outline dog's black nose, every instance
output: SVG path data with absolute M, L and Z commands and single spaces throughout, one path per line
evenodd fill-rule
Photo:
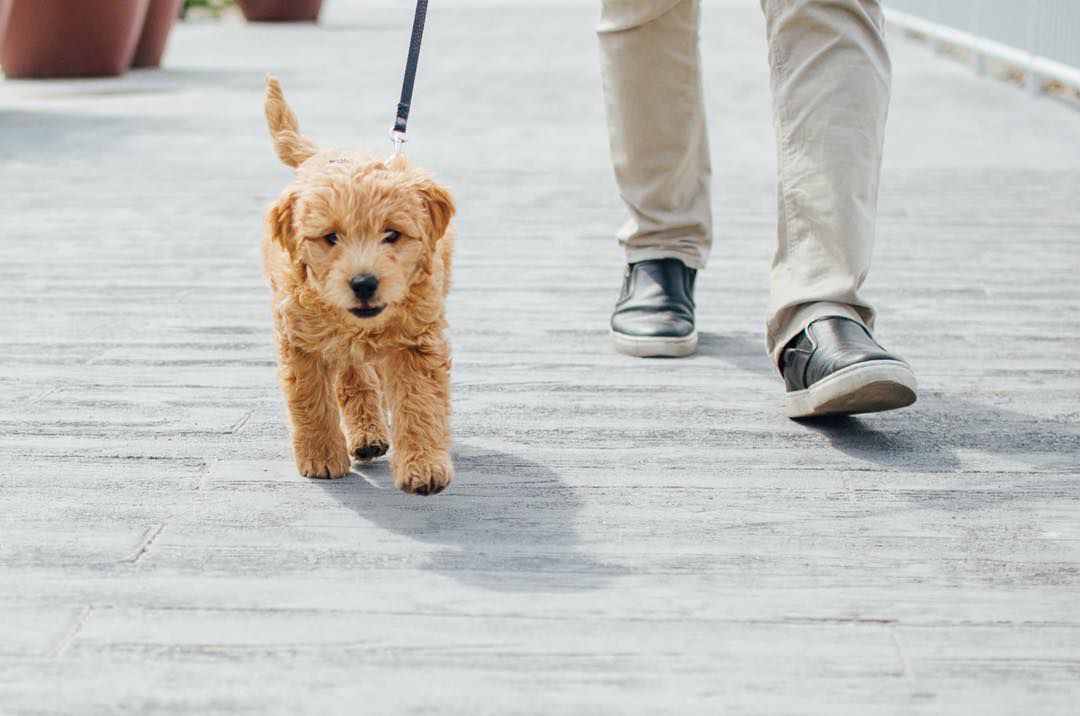
M 349 282 L 351 288 L 357 298 L 362 301 L 370 300 L 375 294 L 378 288 L 379 282 L 376 276 L 369 274 L 361 274 L 351 278 Z

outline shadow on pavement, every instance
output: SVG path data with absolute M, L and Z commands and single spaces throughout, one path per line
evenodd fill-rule
M 1080 427 L 1068 423 L 1021 413 L 922 388 L 916 404 L 903 410 L 867 416 L 828 418 L 796 421 L 800 425 L 827 438 L 835 449 L 852 457 L 892 469 L 917 472 L 952 472 L 962 469 L 959 451 L 992 454 L 1013 462 L 1024 469 L 1059 470 L 1075 466 L 1080 449 Z M 776 376 L 761 342 L 746 335 L 724 335 L 702 332 L 699 347 L 700 356 L 721 361 L 741 371 L 761 375 Z M 775 390 L 783 391 L 783 383 L 777 378 Z
M 28 161 L 53 160 L 65 162 L 75 159 L 115 159 L 135 141 L 144 137 L 181 130 L 197 133 L 198 127 L 196 122 L 168 117 L 159 117 L 149 120 L 144 117 L 93 114 L 67 111 L 11 111 L 0 109 L 0 160 L 19 160 Z M 107 136 L 108 143 L 101 141 Z
M 394 487 L 388 462 L 384 459 L 354 470 L 361 478 L 317 483 L 360 517 L 396 534 L 445 547 L 433 556 L 427 568 L 467 584 L 494 591 L 511 592 L 568 592 L 600 589 L 623 569 L 599 562 L 582 551 L 577 528 L 581 510 L 581 498 L 549 468 L 511 454 L 459 445 L 454 448 L 455 482 L 445 493 L 427 498 L 403 494 Z
M 851 456 L 887 467 L 919 472 L 947 472 L 960 470 L 962 466 L 958 451 L 990 454 L 1014 464 L 1017 469 L 1058 470 L 1074 468 L 1080 452 L 1080 429 L 1065 423 L 972 402 L 943 393 L 931 392 L 922 389 L 916 405 L 895 414 L 884 413 L 880 416 L 846 417 L 799 421 L 803 425 L 827 437 L 835 448 Z M 978 457 L 965 460 L 969 467 Z
M 12 80 L 34 105 L 32 109 L 9 109 L 0 107 L 0 159 L 43 159 L 101 158 L 116 161 L 135 142 L 153 139 L 155 152 L 162 149 L 156 145 L 157 137 L 168 137 L 170 142 L 177 142 L 177 134 L 200 138 L 214 136 L 207 130 L 223 119 L 210 114 L 215 106 L 209 103 L 206 116 L 130 112 L 129 102 L 162 95 L 176 95 L 179 103 L 188 91 L 249 90 L 252 96 L 251 107 L 259 108 L 264 84 L 262 73 L 252 70 L 209 70 L 182 68 L 135 71 L 121 78 L 96 79 Z
M 719 360 L 741 371 L 774 378 L 778 377 L 765 350 L 764 337 L 759 334 L 737 334 L 725 335 L 711 332 L 699 331 L 699 344 L 697 356 L 702 358 Z
M 167 94 L 189 89 L 202 91 L 219 89 L 236 90 L 248 90 L 260 96 L 263 90 L 265 72 L 255 69 L 236 69 L 164 66 L 166 67 L 135 69 L 120 77 L 94 78 L 24 79 L 6 80 L 38 101 L 62 99 L 85 99 L 140 95 Z

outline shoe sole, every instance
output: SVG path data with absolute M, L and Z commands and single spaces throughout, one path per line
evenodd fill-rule
M 909 406 L 916 401 L 916 378 L 908 365 L 898 361 L 878 360 L 856 364 L 843 369 L 821 380 L 804 390 L 787 393 L 787 417 L 792 418 L 801 418 L 831 415 L 848 415 L 888 411 Z
M 625 355 L 637 357 L 684 357 L 692 354 L 696 351 L 698 344 L 698 335 L 696 330 L 686 337 L 647 337 L 627 335 L 611 330 L 609 334 L 611 342 L 616 351 Z

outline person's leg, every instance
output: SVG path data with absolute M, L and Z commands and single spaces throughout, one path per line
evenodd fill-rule
M 700 0 L 604 0 L 600 27 L 598 31 L 611 154 L 620 195 L 629 209 L 630 219 L 618 234 L 629 263 L 658 258 L 677 258 L 693 269 L 703 269 L 711 246 L 710 166 L 698 47 Z
M 634 355 L 685 355 L 696 348 L 692 296 L 695 271 L 705 266 L 711 243 L 710 168 L 698 47 L 700 0 L 603 0 L 602 17 L 598 33 L 612 160 L 619 190 L 631 217 L 618 234 L 628 262 L 622 294 L 612 321 L 612 338 L 617 350 Z
M 898 364 L 889 368 L 901 385 L 890 398 L 887 389 L 875 383 L 872 397 L 842 396 L 838 409 L 825 412 L 860 412 L 898 407 L 914 400 L 914 377 L 902 362 L 880 349 L 869 335 L 875 311 L 859 293 L 868 273 L 875 234 L 877 193 L 890 88 L 891 66 L 883 35 L 883 16 L 880 0 L 761 0 L 766 19 L 778 152 L 778 240 L 773 259 L 767 339 L 769 353 L 789 379 L 790 365 L 785 369 L 785 348 L 798 348 L 792 356 L 804 355 L 820 342 L 843 347 L 831 367 L 809 370 L 825 379 L 849 358 Z M 804 333 L 814 320 L 839 316 L 850 321 L 817 325 L 817 343 Z M 849 372 L 848 384 L 833 386 L 837 390 L 864 388 Z M 793 383 L 797 390 L 810 387 L 810 379 L 800 374 Z M 789 394 L 789 413 L 817 409 L 792 406 Z

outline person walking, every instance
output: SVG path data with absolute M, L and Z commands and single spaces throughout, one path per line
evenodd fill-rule
M 890 95 L 891 64 L 883 36 L 883 15 L 880 0 L 760 0 L 766 23 L 778 158 L 778 231 L 772 266 L 766 349 L 786 382 L 788 415 L 793 418 L 881 411 L 908 406 L 916 400 L 916 379 L 909 365 L 873 339 L 874 309 L 859 293 L 870 267 L 884 131 Z M 634 356 L 687 356 L 696 350 L 694 286 L 697 271 L 704 269 L 711 245 L 710 163 L 699 48 L 700 0 L 603 0 L 599 36 L 605 102 L 615 180 L 631 217 L 617 236 L 627 255 L 623 286 L 611 320 L 611 340 L 617 351 Z

